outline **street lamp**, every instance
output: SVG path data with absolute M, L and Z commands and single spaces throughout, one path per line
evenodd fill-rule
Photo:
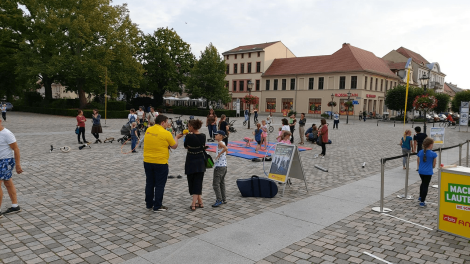
M 251 107 L 251 98 L 249 101 L 248 112 L 249 110 L 248 117 L 249 115 L 248 123 L 248 127 L 246 128 L 250 129 Z M 249 92 L 250 97 L 251 95 L 251 91 L 253 87 L 253 84 L 250 79 L 247 84 L 248 90 Z
M 330 105 L 331 103 L 331 108 L 330 119 L 333 119 L 333 103 L 334 95 L 332 92 L 331 96 L 331 100 Z
M 349 110 L 349 104 L 351 93 L 349 90 L 347 94 L 348 96 L 348 101 L 347 116 L 347 123 L 345 124 L 348 124 Z
M 420 79 L 421 83 L 423 86 L 424 93 L 426 94 L 426 90 L 429 79 L 430 78 L 426 75 L 425 71 Z M 426 125 L 427 117 L 427 113 L 425 112 L 427 112 L 425 109 L 424 114 L 424 134 L 426 134 Z

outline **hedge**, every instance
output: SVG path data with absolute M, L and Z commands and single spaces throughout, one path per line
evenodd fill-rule
M 174 114 L 184 115 L 203 116 L 207 116 L 209 112 L 210 111 L 206 109 L 202 109 L 183 107 L 175 107 L 171 109 Z M 235 110 L 216 109 L 215 111 L 216 115 L 220 117 L 223 113 L 224 114 L 228 117 L 235 117 L 236 115 L 236 110 Z
M 43 114 L 55 115 L 66 116 L 73 116 L 73 117 L 77 116 L 77 109 L 69 109 L 47 108 L 34 107 L 22 106 L 15 106 L 13 111 L 29 112 Z M 127 118 L 130 111 L 124 110 L 122 111 L 107 111 L 106 118 L 109 119 L 116 119 Z M 83 110 L 85 117 L 91 117 L 94 110 Z M 104 111 L 99 111 L 103 118 L 105 118 Z

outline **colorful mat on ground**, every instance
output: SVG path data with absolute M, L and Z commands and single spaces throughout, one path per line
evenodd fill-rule
M 267 151 L 260 150 L 258 154 L 254 152 L 257 144 L 256 142 L 251 142 L 251 147 L 245 147 L 246 143 L 243 141 L 230 141 L 228 147 L 229 147 L 228 154 L 232 156 L 239 157 L 247 159 L 260 158 L 264 157 Z M 216 142 L 207 142 L 206 145 L 210 147 L 206 151 L 212 152 L 216 152 L 217 144 Z M 272 153 L 274 153 L 274 147 L 271 147 L 277 143 L 270 142 L 267 149 L 270 149 L 267 156 L 271 156 Z M 306 147 L 298 146 L 299 151 L 313 150 L 312 148 Z

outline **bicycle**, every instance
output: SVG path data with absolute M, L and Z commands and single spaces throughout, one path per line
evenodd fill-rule
M 175 136 L 178 133 L 182 133 L 185 128 L 185 127 L 182 120 L 181 119 L 182 115 L 178 117 L 176 117 L 177 120 L 175 121 L 176 125 Z
M 443 128 L 451 126 L 451 122 L 449 121 L 442 121 L 444 122 L 440 122 L 439 127 L 445 127 Z
M 170 132 L 175 134 L 176 137 L 176 131 L 177 129 L 174 122 L 173 123 L 173 118 L 168 118 L 170 121 L 170 125 L 171 129 L 170 127 L 171 131 Z

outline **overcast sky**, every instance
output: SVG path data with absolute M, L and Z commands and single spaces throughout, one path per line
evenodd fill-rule
M 438 62 L 446 76 L 444 81 L 454 83 L 463 88 L 470 88 L 470 75 L 465 65 L 470 59 L 469 47 L 470 31 L 470 1 L 441 1 L 434 1 L 340 0 L 299 0 L 295 1 L 261 0 L 239 0 L 233 1 L 201 0 L 197 1 L 183 0 L 162 1 L 158 0 L 114 0 L 113 4 L 128 3 L 131 19 L 146 33 L 151 33 L 159 27 L 167 27 L 175 29 L 182 39 L 191 45 L 193 53 L 198 57 L 201 51 L 211 42 L 216 46 L 220 53 L 241 45 L 261 43 L 281 40 L 296 56 L 328 55 L 341 48 L 342 43 L 349 43 L 354 46 L 373 52 L 376 56 L 381 57 L 389 52 L 402 46 L 419 53 L 430 62 Z

